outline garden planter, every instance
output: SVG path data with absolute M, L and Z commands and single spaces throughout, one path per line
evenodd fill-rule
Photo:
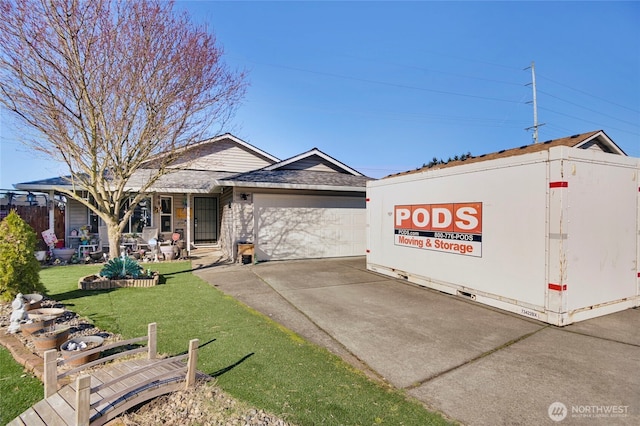
M 76 251 L 76 249 L 72 248 L 55 248 L 54 247 L 53 252 L 54 257 L 67 262 L 71 260 Z
M 160 250 L 165 260 L 172 260 L 174 256 L 174 252 L 173 247 L 172 245 L 160 245 Z
M 44 317 L 40 319 L 20 324 L 20 329 L 23 335 L 30 335 L 54 324 L 55 317 L 50 316 L 48 317 Z
M 27 312 L 29 319 L 34 320 L 42 319 L 46 317 L 52 317 L 56 318 L 60 316 L 64 313 L 65 309 L 63 308 L 40 308 L 38 309 L 32 309 Z
M 70 339 L 63 343 L 61 347 L 60 347 L 62 355 L 65 361 L 72 357 L 100 346 L 103 344 L 104 339 L 99 336 L 85 336 L 81 337 Z M 92 354 L 74 359 L 71 361 L 65 363 L 68 365 L 74 367 L 78 366 L 97 360 L 101 355 L 100 351 Z
M 36 258 L 39 262 L 43 262 L 46 260 L 47 252 L 48 251 L 40 250 L 39 251 L 35 251 L 34 254 Z
M 159 281 L 159 274 L 155 273 L 152 277 L 146 277 L 126 279 L 116 279 L 114 280 L 94 275 L 90 275 L 79 279 L 78 288 L 84 290 L 101 290 L 125 287 L 149 287 L 156 286 Z
M 24 293 L 23 298 L 25 301 L 25 310 L 30 310 L 37 309 L 41 307 L 41 303 L 43 296 L 40 294 L 25 294 Z
M 70 326 L 65 326 L 56 325 L 42 329 L 32 334 L 31 337 L 36 349 L 42 352 L 53 349 L 59 349 L 64 342 L 68 339 L 70 331 Z
M 104 258 L 104 253 L 101 251 L 94 251 L 89 254 L 92 260 L 97 261 L 103 260 Z

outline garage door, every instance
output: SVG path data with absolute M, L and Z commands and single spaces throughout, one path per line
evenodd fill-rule
M 331 257 L 356 256 L 365 254 L 365 246 L 366 207 L 364 197 L 301 196 L 297 195 L 254 194 L 254 229 L 256 233 L 256 253 L 258 260 L 276 260 Z

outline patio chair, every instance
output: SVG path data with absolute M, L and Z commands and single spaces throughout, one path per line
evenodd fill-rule
M 140 237 L 138 237 L 137 246 L 138 248 L 142 248 L 151 249 L 149 242 L 152 239 L 157 241 L 158 237 L 158 228 L 154 227 L 144 227 L 141 233 Z

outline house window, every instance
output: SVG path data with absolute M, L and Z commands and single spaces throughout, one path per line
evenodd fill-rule
M 89 232 L 94 234 L 98 233 L 98 225 L 99 221 L 98 216 L 93 210 L 87 209 L 88 214 L 87 223 L 89 227 Z M 91 205 L 95 207 L 97 205 L 94 198 L 89 193 L 88 200 Z
M 149 198 L 144 199 L 135 207 L 132 215 L 124 228 L 123 233 L 141 233 L 143 228 L 151 225 L 151 217 L 150 213 L 151 199 Z M 130 203 L 130 199 L 124 202 L 120 214 L 120 218 L 124 217 L 124 212 L 129 209 Z
M 172 197 L 160 197 L 160 232 L 172 232 L 173 227 L 172 226 L 173 213 L 172 204 Z
M 89 232 L 95 234 L 99 233 L 98 232 L 98 216 L 94 211 L 89 209 L 88 212 L 88 218 Z

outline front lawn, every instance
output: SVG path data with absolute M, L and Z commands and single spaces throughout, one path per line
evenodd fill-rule
M 158 352 L 174 355 L 186 351 L 189 339 L 198 338 L 200 342 L 198 369 L 217 378 L 218 386 L 231 395 L 252 405 L 269 411 L 299 425 L 370 425 L 374 424 L 409 425 L 447 424 L 440 416 L 429 412 L 418 403 L 410 400 L 401 392 L 371 381 L 325 349 L 310 343 L 222 293 L 190 272 L 190 262 L 152 264 L 166 279 L 165 284 L 150 288 L 130 288 L 96 291 L 77 290 L 78 277 L 98 272 L 99 266 L 69 266 L 49 268 L 41 271 L 41 276 L 50 297 L 64 304 L 70 310 L 91 320 L 98 328 L 122 335 L 125 339 L 146 334 L 147 323 L 158 323 Z
M 43 397 L 43 385 L 38 379 L 29 373 L 25 373 L 23 367 L 13 360 L 11 353 L 5 348 L 0 345 L 0 424 L 5 425 Z

